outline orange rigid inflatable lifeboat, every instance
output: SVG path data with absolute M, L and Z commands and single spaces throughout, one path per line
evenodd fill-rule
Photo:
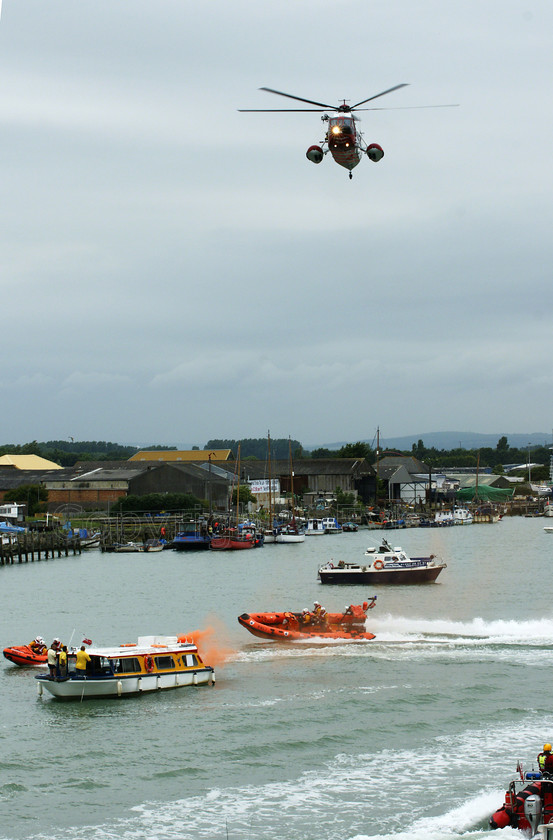
M 286 641 L 304 640 L 310 638 L 364 640 L 371 640 L 375 638 L 374 634 L 366 631 L 365 623 L 367 616 L 367 611 L 375 606 L 376 595 L 369 602 L 365 601 L 362 605 L 352 605 L 342 613 L 327 613 L 324 622 L 311 619 L 308 624 L 303 623 L 302 612 L 289 612 L 245 613 L 238 617 L 238 622 L 251 633 L 259 638 Z
M 527 835 L 535 836 L 540 825 L 546 825 L 553 822 L 553 779 L 550 774 L 535 772 L 524 773 L 519 765 L 519 778 L 512 780 L 505 794 L 504 804 L 496 810 L 489 820 L 489 824 L 492 829 L 509 827 L 517 829 Z
M 47 653 L 45 650 L 43 654 L 36 653 L 29 645 L 23 645 L 19 646 L 11 646 L 3 649 L 3 653 L 4 657 L 14 664 L 21 666 L 43 666 L 47 661 Z

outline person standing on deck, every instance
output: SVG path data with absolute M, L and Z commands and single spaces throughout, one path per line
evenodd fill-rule
M 54 679 L 56 675 L 57 659 L 57 647 L 55 647 L 55 640 L 48 649 L 47 654 L 47 662 L 49 669 L 49 676 Z
M 91 659 L 90 655 L 86 650 L 84 645 L 81 645 L 80 651 L 77 651 L 76 658 L 76 662 L 75 667 L 77 676 L 85 677 L 87 666 Z

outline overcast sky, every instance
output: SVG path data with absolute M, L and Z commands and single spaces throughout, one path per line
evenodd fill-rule
M 0 25 L 0 161 L 1 177 L 2 405 L 0 443 L 69 438 L 202 446 L 212 438 L 288 437 L 310 444 L 372 438 L 378 425 L 384 438 L 453 428 L 497 433 L 547 431 L 553 426 L 552 254 L 553 250 L 553 4 L 540 0 L 388 0 L 379 4 L 365 0 L 208 0 L 4 0 Z M 361 112 L 364 139 L 382 144 L 386 155 L 378 165 L 363 159 L 352 178 L 328 156 L 319 167 L 306 160 L 306 149 L 324 138 L 319 114 L 243 114 L 236 109 L 295 106 L 257 89 L 263 85 L 321 102 L 357 102 L 404 81 L 410 84 L 373 104 L 397 107 L 460 102 L 460 108 Z

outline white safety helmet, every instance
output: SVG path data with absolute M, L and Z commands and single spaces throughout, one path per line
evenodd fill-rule
M 314 604 L 314 606 L 321 606 L 319 602 L 317 601 L 315 601 Z
M 305 614 L 309 612 L 308 608 L 304 608 L 302 611 L 303 614 Z

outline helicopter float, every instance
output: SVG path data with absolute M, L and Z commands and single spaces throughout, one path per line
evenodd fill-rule
M 247 109 L 239 109 L 240 112 L 324 112 L 321 120 L 327 124 L 325 138 L 317 145 L 311 145 L 306 152 L 306 158 L 316 164 L 321 163 L 325 155 L 330 152 L 335 162 L 349 171 L 349 178 L 352 179 L 352 171 L 360 162 L 365 153 L 372 162 L 379 162 L 385 154 L 383 148 L 376 142 L 366 143 L 356 124 L 360 119 L 354 115 L 354 111 L 392 110 L 387 108 L 363 108 L 359 107 L 371 101 L 408 85 L 406 82 L 397 85 L 350 106 L 345 100 L 340 104 L 335 106 L 303 98 L 266 87 L 260 87 L 261 90 L 301 102 L 317 106 L 316 108 Z M 457 107 L 454 105 L 406 106 L 391 109 L 441 107 Z M 334 112 L 332 116 L 326 110 Z

